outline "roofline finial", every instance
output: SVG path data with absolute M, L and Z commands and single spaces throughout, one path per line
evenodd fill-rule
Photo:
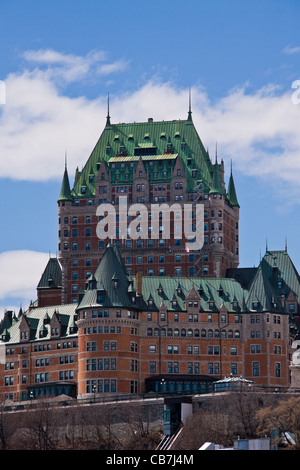
M 188 116 L 188 120 L 192 120 L 191 102 L 191 87 L 189 87 L 189 107 Z
M 111 124 L 110 120 L 109 107 L 109 92 L 108 94 L 107 109 L 107 118 L 106 125 L 110 125 Z

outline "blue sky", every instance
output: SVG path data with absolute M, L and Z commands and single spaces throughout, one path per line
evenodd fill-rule
M 217 141 L 219 158 L 224 158 L 227 182 L 232 159 L 236 187 L 240 206 L 240 267 L 257 265 L 266 248 L 274 250 L 284 249 L 286 238 L 290 256 L 299 271 L 300 257 L 298 245 L 300 189 L 300 104 L 293 99 L 300 81 L 300 42 L 299 31 L 300 3 L 296 0 L 210 0 L 152 0 L 70 1 L 0 0 L 0 79 L 5 85 L 6 96 L 5 104 L 0 104 L 0 192 L 2 213 L 0 220 L 0 316 L 6 308 L 27 308 L 29 300 L 35 300 L 35 288 L 50 254 L 57 253 L 57 198 L 59 194 L 66 151 L 71 182 L 77 165 L 81 167 L 86 161 L 105 125 L 107 94 L 110 93 L 110 111 L 112 122 L 144 121 L 151 116 L 154 120 L 185 119 L 188 111 L 188 91 L 191 86 L 193 119 L 204 145 L 213 157 Z

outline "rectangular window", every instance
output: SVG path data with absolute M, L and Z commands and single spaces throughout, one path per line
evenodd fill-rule
M 252 375 L 256 377 L 258 377 L 260 375 L 259 366 L 259 362 L 253 362 L 252 365 Z

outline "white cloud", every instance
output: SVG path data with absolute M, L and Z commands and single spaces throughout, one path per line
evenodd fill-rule
M 283 51 L 286 54 L 290 54 L 288 55 L 299 53 L 300 51 L 300 46 L 290 47 L 292 46 L 286 46 Z
M 43 71 L 43 75 L 49 79 L 62 81 L 60 85 L 64 84 L 64 81 L 68 83 L 85 79 L 95 76 L 106 75 L 124 70 L 127 66 L 128 62 L 122 59 L 110 63 L 107 59 L 107 54 L 103 51 L 92 51 L 84 56 L 80 56 L 71 54 L 64 54 L 51 49 L 42 49 L 37 51 L 26 51 L 23 56 L 27 62 L 38 64 L 39 68 Z
M 23 308 L 27 308 L 26 302 L 28 303 L 32 300 L 36 300 L 36 288 L 43 272 L 49 259 L 49 254 L 28 250 L 18 250 L 14 251 L 8 251 L 0 253 L 0 305 L 4 305 L 2 309 L 14 309 L 11 305 L 18 305 L 19 309 L 21 303 Z
M 103 96 L 90 100 L 84 97 L 72 98 L 61 92 L 55 78 L 61 73 L 70 79 L 84 75 L 92 67 L 98 68 L 102 74 L 123 70 L 127 63 L 122 60 L 109 64 L 104 53 L 93 51 L 83 57 L 58 53 L 52 49 L 26 52 L 24 57 L 31 63 L 35 62 L 40 66 L 33 70 L 9 75 L 6 80 L 7 99 L 0 115 L 0 156 L 0 176 L 28 180 L 44 180 L 62 177 L 65 150 L 67 150 L 71 179 L 77 165 L 81 168 L 85 163 L 105 124 L 107 97 Z M 300 136 L 298 126 L 300 115 L 300 105 L 292 104 L 292 91 L 284 92 L 271 84 L 250 94 L 246 86 L 232 90 L 217 102 L 212 102 L 202 87 L 194 87 L 192 91 L 192 102 L 193 120 L 205 147 L 209 148 L 212 157 L 217 140 L 220 157 L 224 158 L 226 165 L 232 159 L 235 167 L 246 174 L 262 177 L 272 182 L 282 181 L 297 193 L 300 174 Z M 150 116 L 155 120 L 186 119 L 188 109 L 188 89 L 178 89 L 171 83 L 162 83 L 153 80 L 148 82 L 135 91 L 111 98 L 110 111 L 112 122 L 129 122 L 146 120 Z M 44 70 L 41 64 L 45 64 L 49 67 Z

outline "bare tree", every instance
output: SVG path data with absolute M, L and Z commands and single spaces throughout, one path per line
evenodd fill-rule
M 197 449 L 206 442 L 212 442 L 226 446 L 231 446 L 233 441 L 239 437 L 244 438 L 257 437 L 257 427 L 258 423 L 257 412 L 262 406 L 266 405 L 266 398 L 262 399 L 260 394 L 255 392 L 230 392 L 228 394 L 216 397 L 212 400 L 207 400 L 203 399 L 198 409 L 184 424 L 181 440 L 176 444 L 177 448 L 184 449 Z M 273 396 L 269 399 L 274 400 Z
M 277 430 L 280 432 L 284 432 L 289 431 L 293 433 L 296 444 L 295 447 L 298 451 L 300 448 L 300 397 L 293 397 L 285 400 L 281 400 L 276 406 L 271 406 L 262 409 L 257 412 L 258 426 L 258 431 L 259 435 L 263 435 L 267 434 L 271 435 L 272 431 Z
M 24 448 L 35 450 L 53 450 L 58 448 L 59 439 L 59 435 L 58 431 L 60 422 L 57 408 L 51 405 L 49 401 L 45 401 L 41 400 L 36 409 L 27 411 L 23 424 L 22 444 Z
M 17 429 L 19 425 L 19 421 L 18 417 L 14 414 L 8 413 L 5 411 L 3 405 L 0 408 L 0 446 L 1 450 L 5 450 L 9 449 L 12 443 L 12 438 Z

